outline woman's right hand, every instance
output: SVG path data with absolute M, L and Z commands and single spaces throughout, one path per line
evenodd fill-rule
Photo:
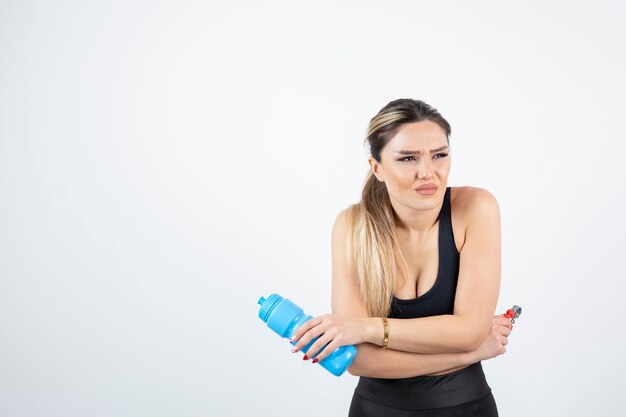
M 502 315 L 498 315 L 493 318 L 491 328 L 489 334 L 483 341 L 480 347 L 471 352 L 472 359 L 477 362 L 478 361 L 490 359 L 505 353 L 508 342 L 508 337 L 512 330 L 512 325 L 509 319 Z

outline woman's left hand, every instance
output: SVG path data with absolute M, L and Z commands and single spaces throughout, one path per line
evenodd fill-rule
M 309 359 L 315 357 L 314 362 L 322 361 L 338 347 L 357 344 L 364 342 L 364 337 L 366 329 L 366 322 L 367 318 L 344 316 L 333 314 L 326 314 L 311 319 L 304 323 L 294 334 L 290 340 L 293 344 L 296 340 L 295 351 L 299 351 L 306 346 L 314 339 L 319 336 L 319 339 L 314 342 L 306 353 L 305 359 Z M 325 345 L 327 346 L 322 350 Z

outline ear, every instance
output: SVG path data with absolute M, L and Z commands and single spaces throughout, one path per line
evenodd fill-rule
M 371 156 L 368 157 L 368 162 L 372 171 L 376 177 L 380 182 L 384 182 L 384 178 L 382 166 L 378 161 Z

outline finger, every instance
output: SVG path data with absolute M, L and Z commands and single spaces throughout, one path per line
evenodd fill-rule
M 333 336 L 326 334 L 322 334 L 311 346 L 306 353 L 306 357 L 310 359 L 314 358 L 327 344 L 333 340 Z M 322 359 L 318 359 L 318 361 L 320 360 Z
M 492 322 L 495 324 L 510 326 L 510 319 L 505 317 L 504 315 L 499 315 L 501 316 L 495 316 Z
M 500 343 L 504 346 L 506 346 L 508 343 L 509 342 L 507 337 L 499 337 L 498 339 Z
M 316 338 L 322 335 L 326 329 L 328 327 L 322 323 L 312 328 L 303 335 L 302 335 L 298 341 L 295 345 L 296 349 L 301 351 L 306 347 Z M 307 348 L 310 349 L 310 347 Z
M 508 327 L 506 326 L 498 325 L 493 327 L 494 331 L 498 332 L 497 333 L 507 337 L 511 334 L 511 329 Z
M 297 342 L 302 336 L 312 328 L 320 324 L 325 316 L 318 316 L 307 321 L 301 325 L 293 335 L 290 340 L 290 342 Z
M 498 316 L 500 317 L 495 317 L 492 322 L 492 324 L 496 325 L 500 325 L 508 327 L 510 329 L 512 329 L 512 325 L 511 320 L 503 316 Z
M 339 342 L 335 339 L 334 339 L 315 357 L 314 362 L 322 361 L 338 348 L 340 347 Z
M 323 318 L 321 317 L 315 317 L 307 321 L 301 325 L 291 337 L 290 342 L 296 342 L 307 332 L 314 327 L 322 322 Z
M 492 323 L 491 330 L 491 331 L 496 333 L 499 334 L 506 334 L 507 337 L 510 332 L 510 327 L 502 324 Z

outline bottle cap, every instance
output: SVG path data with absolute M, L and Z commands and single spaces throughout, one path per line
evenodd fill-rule
M 266 323 L 270 313 L 276 304 L 282 300 L 283 298 L 277 294 L 271 294 L 268 298 L 262 297 L 258 300 L 258 304 L 262 305 L 259 311 L 259 317 Z

